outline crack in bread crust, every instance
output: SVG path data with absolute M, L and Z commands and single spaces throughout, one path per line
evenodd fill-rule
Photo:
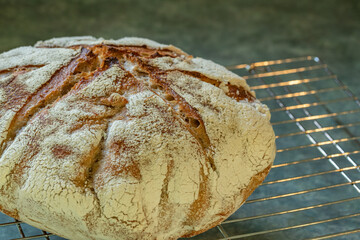
M 244 88 L 233 85 L 229 83 L 225 84 L 229 89 L 229 91 L 225 93 L 228 96 L 235 99 L 235 100 L 240 101 L 246 99 L 250 102 L 254 102 L 255 98 L 250 92 L 245 90 Z M 198 72 L 193 71 L 177 70 L 183 73 L 198 79 L 204 82 L 211 84 L 216 87 L 220 88 L 221 82 L 217 80 L 213 79 L 210 78 Z
M 11 74 L 18 75 L 23 74 L 30 71 L 37 69 L 38 69 L 44 66 L 45 65 L 26 65 L 24 66 L 19 66 L 7 69 L 1 70 L 0 71 L 0 81 L 1 79 L 2 78 L 8 76 Z M 0 87 L 2 87 L 4 86 L 2 82 L 0 82 Z
M 127 55 L 127 60 L 128 58 L 132 63 L 137 64 L 135 68 L 151 78 L 147 79 L 148 89 L 154 93 L 162 99 L 167 105 L 171 107 L 172 111 L 176 114 L 177 118 L 180 122 L 193 136 L 198 142 L 201 147 L 202 147 L 204 155 L 213 171 L 217 172 L 213 157 L 210 140 L 206 132 L 205 124 L 197 110 L 193 107 L 179 94 L 175 90 L 171 88 L 166 79 L 167 73 L 169 71 L 162 71 L 155 67 L 147 65 L 140 59 L 131 55 Z
M 84 88 L 103 72 L 105 71 L 115 64 L 118 64 L 117 60 L 110 57 L 105 57 L 99 60 L 97 55 L 93 53 L 94 49 L 82 47 L 80 55 L 76 57 L 67 65 L 56 71 L 52 76 L 49 81 L 42 86 L 39 90 L 27 97 L 26 102 L 15 115 L 11 122 L 6 139 L 1 147 L 0 156 L 7 146 L 12 143 L 19 133 L 24 128 L 34 119 L 40 116 L 43 111 L 50 107 L 55 103 L 60 101 L 69 94 L 73 94 Z M 32 157 L 32 156 L 36 155 L 39 148 L 38 146 L 33 146 L 31 154 L 21 160 L 12 170 L 13 181 L 7 182 L 10 183 L 3 187 L 3 189 L 8 189 L 11 182 L 14 182 L 20 185 L 22 185 L 25 179 L 22 178 L 29 167 Z M 89 177 L 87 171 L 80 173 L 76 179 L 74 179 L 74 184 L 79 187 L 84 187 Z M 105 116 L 101 118 L 94 119 L 93 124 L 97 122 L 100 124 L 105 121 L 108 121 L 109 116 Z M 97 149 L 95 148 L 93 152 L 87 157 L 91 158 L 97 155 Z M 73 131 L 82 126 L 74 126 Z
M 18 131 L 22 128 L 29 122 L 31 117 L 36 115 L 43 109 L 50 105 L 58 98 L 65 95 L 70 89 L 66 91 L 66 88 L 69 83 L 66 83 L 66 81 L 72 73 L 77 66 L 77 62 L 81 59 L 85 59 L 88 52 L 83 50 L 80 55 L 71 61 L 68 65 L 63 67 L 54 73 L 50 80 L 41 87 L 36 93 L 30 95 L 27 93 L 22 95 L 27 95 L 25 103 L 16 114 L 12 120 L 10 124 L 6 139 L 3 144 L 2 150 L 4 151 L 6 147 L 7 143 L 11 142 L 16 136 Z M 0 150 L 0 155 L 2 153 Z
M 172 97 L 174 102 L 175 100 L 180 107 L 178 112 L 175 110 L 171 103 L 169 104 L 180 117 L 180 119 L 183 119 L 182 123 L 198 141 L 204 150 L 205 155 L 212 169 L 216 172 L 216 167 L 213 160 L 210 141 L 207 135 L 204 123 L 196 109 L 186 102 L 184 98 L 177 93 L 167 84 L 166 77 L 167 71 L 162 71 L 152 66 L 149 66 L 144 63 L 142 59 L 146 59 L 166 56 L 177 57 L 178 55 L 174 52 L 168 50 L 166 51 L 163 50 L 149 49 L 145 47 L 138 47 L 106 46 L 94 46 L 93 51 L 96 55 L 101 53 L 105 56 L 112 56 L 107 58 L 117 59 L 118 62 L 122 62 L 126 59 L 138 64 L 137 68 L 141 68 L 143 72 L 146 72 L 151 78 L 152 83 L 162 87 L 165 93 Z M 163 99 L 167 103 L 171 102 L 153 89 L 150 89 L 155 86 L 148 86 L 147 89 L 155 93 Z M 196 77 L 201 76 L 202 79 L 208 79 L 207 81 L 211 81 L 210 79 L 198 73 Z M 194 76 L 195 73 L 187 72 L 186 74 Z M 125 70 L 130 74 L 135 77 L 135 75 L 123 68 Z
M 217 215 L 222 216 L 219 219 L 211 223 L 205 228 L 202 230 L 194 231 L 191 233 L 186 234 L 180 237 L 185 238 L 189 238 L 202 233 L 209 229 L 213 228 L 219 224 L 223 221 L 236 210 L 242 205 L 244 204 L 246 200 L 253 192 L 264 180 L 265 178 L 268 174 L 272 166 L 272 164 L 271 164 L 268 166 L 263 170 L 252 177 L 249 184 L 248 184 L 246 188 L 242 189 L 241 191 L 244 195 L 243 199 L 245 199 L 239 204 L 240 205 L 233 208 L 235 210 L 224 212 L 225 213 L 220 213 Z

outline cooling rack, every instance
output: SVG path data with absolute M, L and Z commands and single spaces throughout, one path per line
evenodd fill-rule
M 318 57 L 303 57 L 236 65 L 227 68 L 244 77 L 262 102 L 268 105 L 272 113 L 272 123 L 276 134 L 277 154 L 272 170 L 262 185 L 257 189 L 237 212 L 220 225 L 191 239 L 195 240 L 266 239 L 360 239 L 360 127 L 360 102 L 351 92 L 328 68 Z M 15 220 L 5 215 L 0 215 L 0 239 L 64 239 Z

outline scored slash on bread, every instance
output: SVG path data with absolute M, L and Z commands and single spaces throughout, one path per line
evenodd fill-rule
M 107 40 L 88 37 L 58 38 L 38 43 L 33 47 L 23 47 L 0 54 L 0 210 L 12 217 L 70 239 L 150 239 L 174 239 L 191 236 L 203 232 L 221 222 L 237 209 L 263 180 L 269 171 L 275 156 L 275 137 L 269 121 L 270 115 L 268 108 L 257 100 L 244 79 L 210 61 L 193 57 L 174 47 L 139 38 L 125 38 L 117 40 Z

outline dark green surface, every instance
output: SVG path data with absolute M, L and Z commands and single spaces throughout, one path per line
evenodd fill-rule
M 225 65 L 309 55 L 315 55 L 321 57 L 339 77 L 346 84 L 360 97 L 360 84 L 358 80 L 360 76 L 360 1 L 356 0 L 334 1 L 313 1 L 309 0 L 295 1 L 278 0 L 232 1 L 201 0 L 193 1 L 139 1 L 123 0 L 119 1 L 111 0 L 104 1 L 86 0 L 79 1 L 11 0 L 0 0 L 0 52 L 23 45 L 32 45 L 37 41 L 53 37 L 79 35 L 91 35 L 107 38 L 119 38 L 125 36 L 138 36 L 150 38 L 163 43 L 171 43 L 194 55 L 208 58 Z

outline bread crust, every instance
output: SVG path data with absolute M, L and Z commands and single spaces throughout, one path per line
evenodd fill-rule
M 38 43 L 33 47 L 21 47 L 0 55 L 0 210 L 8 215 L 40 228 L 70 239 L 128 239 L 174 239 L 193 236 L 217 225 L 241 206 L 246 199 L 263 180 L 269 171 L 275 156 L 275 138 L 270 122 L 270 114 L 268 108 L 257 100 L 245 80 L 211 61 L 193 57 L 174 47 L 139 38 L 127 38 L 116 40 L 97 39 L 90 37 L 52 39 Z

